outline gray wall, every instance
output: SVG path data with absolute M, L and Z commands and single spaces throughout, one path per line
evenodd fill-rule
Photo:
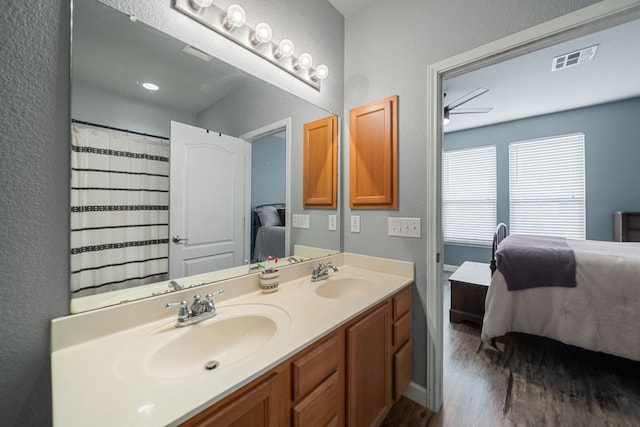
M 51 424 L 50 343 L 50 319 L 69 314 L 69 123 L 70 119 L 69 90 L 70 9 L 68 1 L 50 0 L 31 2 L 6 0 L 0 16 L 0 148 L 2 152 L 0 172 L 1 197 L 0 284 L 0 340 L 2 347 L 0 354 L 0 417 L 3 425 L 30 425 L 45 426 Z M 105 2 L 133 12 L 145 21 L 192 39 L 194 46 L 212 51 L 221 50 L 228 55 L 238 54 L 237 64 L 252 70 L 274 85 L 289 86 L 298 93 L 334 111 L 343 111 L 343 17 L 327 3 L 315 1 L 287 2 L 284 9 L 282 1 L 246 0 L 242 4 L 254 19 L 263 19 L 298 43 L 331 67 L 331 75 L 318 92 L 236 46 L 171 10 L 172 0 L 137 1 L 131 0 Z
M 7 426 L 15 424 L 45 426 L 51 423 L 51 396 L 49 350 L 50 319 L 68 313 L 69 287 L 69 110 L 69 5 L 65 2 L 49 0 L 37 2 L 3 1 L 0 19 L 0 146 L 1 155 L 0 184 L 2 195 L 0 199 L 0 323 L 0 373 L 0 421 Z
M 387 236 L 387 216 L 424 217 L 426 206 L 425 182 L 426 142 L 426 70 L 428 65 L 596 2 L 592 0 L 551 0 L 529 1 L 493 0 L 480 2 L 464 0 L 407 0 L 400 2 L 373 0 L 366 7 L 346 19 L 345 40 L 345 121 L 343 141 L 348 141 L 348 114 L 350 109 L 394 94 L 399 96 L 399 209 L 391 211 L 358 210 L 351 213 L 348 208 L 348 182 L 344 182 L 345 224 L 349 223 L 350 213 L 361 216 L 361 233 L 351 233 L 345 229 L 344 248 L 347 251 L 412 261 L 416 262 L 416 284 L 413 295 L 414 381 L 424 386 L 426 375 L 425 348 L 432 343 L 426 340 L 425 317 L 420 297 L 424 298 L 426 286 L 426 240 L 434 237 L 424 235 L 420 240 Z M 342 152 L 344 159 L 348 159 L 348 144 L 344 143 Z M 348 162 L 344 161 L 343 176 L 348 177 Z
M 619 210 L 640 211 L 640 198 L 636 186 L 640 179 L 640 169 L 637 164 L 640 154 L 640 128 L 637 121 L 640 116 L 640 98 L 627 100 L 509 122 L 446 134 L 443 143 L 444 150 L 450 150 L 495 144 L 497 157 L 497 220 L 509 225 L 508 143 L 518 141 L 581 132 L 585 133 L 586 232 L 586 238 L 592 240 L 613 240 L 613 212 Z M 490 249 L 455 245 L 445 245 L 445 265 L 459 265 L 466 260 L 482 262 L 488 262 L 491 256 Z
M 74 80 L 72 87 L 71 110 L 72 118 L 80 120 L 169 138 L 170 134 L 170 120 L 195 125 L 196 121 L 196 115 L 191 113 L 157 106 L 111 93 L 84 82 Z

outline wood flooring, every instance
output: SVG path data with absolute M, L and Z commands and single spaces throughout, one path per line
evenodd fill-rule
M 444 304 L 444 403 L 441 412 L 432 415 L 414 402 L 401 400 L 394 407 L 385 421 L 384 426 L 508 426 L 640 426 L 640 363 L 563 344 L 549 339 L 522 334 L 512 333 L 497 339 L 497 349 L 480 343 L 480 327 L 465 323 L 449 323 L 448 314 L 450 299 L 450 287 L 446 281 Z M 638 335 L 628 340 L 639 340 Z

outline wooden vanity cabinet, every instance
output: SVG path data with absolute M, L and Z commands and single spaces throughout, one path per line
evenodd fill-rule
M 410 287 L 406 287 L 392 297 L 392 303 L 393 307 L 392 340 L 391 352 L 392 356 L 392 373 L 393 377 L 392 382 L 393 400 L 396 401 L 401 397 L 404 391 L 411 381 L 413 376 L 412 367 L 411 315 L 410 311 L 411 305 L 411 291 Z
M 344 346 L 343 331 L 339 330 L 332 333 L 321 341 L 302 351 L 299 356 L 295 356 L 291 364 L 292 382 L 292 395 L 291 426 L 296 427 L 319 426 L 344 426 Z
M 304 349 L 244 387 L 198 414 L 182 425 L 187 426 L 264 426 L 325 427 L 350 426 L 359 427 L 380 425 L 391 408 L 411 380 L 412 372 L 410 317 L 411 294 L 408 286 Z
M 279 366 L 248 385 L 228 396 L 219 402 L 206 409 L 181 425 L 184 426 L 210 427 L 229 426 L 276 427 L 280 427 L 289 424 L 288 417 L 288 400 L 281 398 L 282 394 L 288 391 L 287 372 Z
M 375 426 L 380 424 L 392 406 L 391 382 L 390 345 L 391 309 L 389 301 L 369 312 L 359 320 L 347 327 L 346 333 L 347 351 L 347 374 L 346 378 L 347 398 L 347 426 Z

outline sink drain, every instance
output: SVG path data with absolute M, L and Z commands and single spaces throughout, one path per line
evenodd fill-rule
M 219 365 L 218 361 L 212 360 L 205 364 L 205 368 L 208 370 L 212 370 L 217 368 Z

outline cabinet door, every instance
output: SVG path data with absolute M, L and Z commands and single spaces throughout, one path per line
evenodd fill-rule
M 337 116 L 331 116 L 304 124 L 303 193 L 303 204 L 305 208 L 337 208 L 337 152 L 338 148 L 337 127 Z
M 394 209 L 398 207 L 398 151 L 397 128 L 397 110 L 398 96 L 394 96 L 363 106 L 352 109 L 350 113 L 350 206 L 353 209 Z
M 322 427 L 334 425 L 339 421 L 339 403 L 337 400 L 339 395 L 339 389 L 338 372 L 334 373 L 299 403 L 292 408 L 292 427 Z
M 206 410 L 201 413 L 184 424 L 190 426 L 211 426 L 209 427 L 221 426 L 281 427 L 282 421 L 279 416 L 279 412 L 277 402 L 277 373 L 265 380 L 265 381 L 241 394 L 229 403 L 215 410 L 210 412 Z
M 391 315 L 390 304 L 387 302 L 347 328 L 347 425 L 356 427 L 379 425 L 387 414 L 391 406 L 391 380 L 390 335 Z
M 402 348 L 395 353 L 393 357 L 394 383 L 393 385 L 394 391 L 394 401 L 397 401 L 402 395 L 404 391 L 410 383 L 412 379 L 412 341 L 407 341 L 402 347 Z

